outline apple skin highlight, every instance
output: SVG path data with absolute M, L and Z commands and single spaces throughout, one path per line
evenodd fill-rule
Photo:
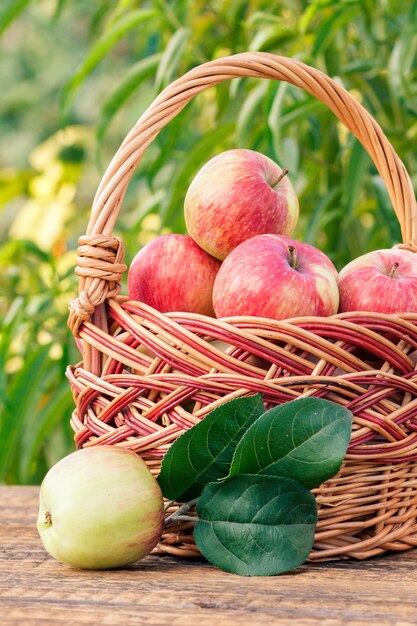
M 409 312 L 417 312 L 417 255 L 411 251 L 399 248 L 374 251 L 360 256 L 349 263 L 339 272 L 338 285 L 340 296 L 340 312 L 357 311 L 365 311 L 391 314 Z
M 297 223 L 299 214 L 299 205 L 296 193 L 288 177 L 279 166 L 266 156 L 252 150 L 236 149 L 223 152 L 208 161 L 197 174 L 189 186 L 184 203 L 184 212 L 187 229 L 192 238 L 211 255 L 222 260 L 238 245 L 249 238 L 264 233 L 291 235 Z

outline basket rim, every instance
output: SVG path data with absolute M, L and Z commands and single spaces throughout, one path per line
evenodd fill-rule
M 123 262 L 124 253 L 122 240 L 112 235 L 129 181 L 148 147 L 160 132 L 188 103 L 193 97 L 205 89 L 234 78 L 253 77 L 287 82 L 304 90 L 323 102 L 360 142 L 368 153 L 381 176 L 386 187 L 401 228 L 403 242 L 400 246 L 417 251 L 417 205 L 411 180 L 407 170 L 380 126 L 366 109 L 341 85 L 321 71 L 299 60 L 265 52 L 244 52 L 217 59 L 198 65 L 170 84 L 157 96 L 128 133 L 105 171 L 94 198 L 85 236 L 80 238 L 76 270 L 79 277 L 78 295 L 70 304 L 70 314 L 68 323 L 74 335 L 78 337 L 81 324 L 92 318 L 101 329 L 106 330 L 106 316 L 102 305 L 108 299 L 118 295 L 120 291 L 120 281 L 127 267 Z

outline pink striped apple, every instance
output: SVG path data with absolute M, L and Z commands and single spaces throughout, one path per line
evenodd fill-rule
M 240 243 L 253 236 L 265 233 L 291 235 L 298 221 L 299 205 L 296 193 L 284 170 L 269 158 L 257 152 L 243 149 L 235 149 L 221 153 L 207 162 L 192 181 L 185 198 L 184 209 L 186 225 L 189 233 L 198 244 L 211 255 L 222 260 Z
M 143 302 L 162 312 L 175 311 L 183 311 L 209 315 L 213 315 L 212 292 L 215 277 L 221 263 L 198 246 L 190 236 L 178 234 L 167 234 L 157 237 L 142 248 L 133 259 L 128 272 L 128 295 L 130 299 Z
M 301 316 L 329 316 L 336 313 L 338 309 L 339 297 L 337 285 L 337 271 L 328 257 L 320 250 L 308 244 L 299 242 L 281 235 L 265 234 L 249 239 L 237 246 L 223 262 L 215 281 L 213 292 L 213 301 L 216 317 L 224 317 L 240 315 L 260 316 L 278 320 Z
M 384 249 L 365 254 L 351 261 L 340 271 L 338 281 L 340 296 L 340 311 L 368 311 L 386 313 L 417 312 L 417 254 L 404 249 Z

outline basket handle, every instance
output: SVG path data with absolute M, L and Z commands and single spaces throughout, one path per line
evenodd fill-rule
M 112 233 L 127 186 L 146 149 L 164 126 L 180 112 L 193 97 L 205 89 L 227 80 L 239 77 L 254 77 L 285 81 L 303 89 L 323 102 L 363 145 L 373 161 L 385 184 L 399 222 L 405 247 L 417 250 L 417 206 L 411 180 L 403 164 L 380 127 L 362 105 L 342 87 L 322 72 L 297 60 L 269 53 L 251 52 L 225 57 L 197 66 L 165 88 L 143 114 L 124 140 L 109 165 L 101 181 L 94 199 L 86 236 L 80 238 L 76 271 L 79 279 L 79 297 L 71 302 L 69 324 L 74 335 L 78 336 L 80 327 L 106 299 L 115 296 L 119 291 L 121 278 L 126 268 L 123 262 L 123 244 Z M 104 322 L 101 314 L 99 325 Z

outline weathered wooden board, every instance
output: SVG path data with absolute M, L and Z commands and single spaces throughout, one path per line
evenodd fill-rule
M 365 626 L 370 624 L 404 626 L 417 625 L 417 549 L 363 561 L 344 561 L 305 565 L 290 573 L 276 577 L 246 578 L 225 573 L 200 560 L 187 560 L 171 557 L 150 556 L 131 567 L 118 571 L 95 572 L 75 570 L 56 562 L 46 554 L 39 539 L 35 525 L 38 503 L 38 487 L 0 487 L 0 625 L 5 626 L 69 625 L 88 624 L 111 626 L 147 625 L 152 626 L 183 626 L 187 624 L 201 626 L 262 625 L 282 626 L 292 623 L 302 626 Z

